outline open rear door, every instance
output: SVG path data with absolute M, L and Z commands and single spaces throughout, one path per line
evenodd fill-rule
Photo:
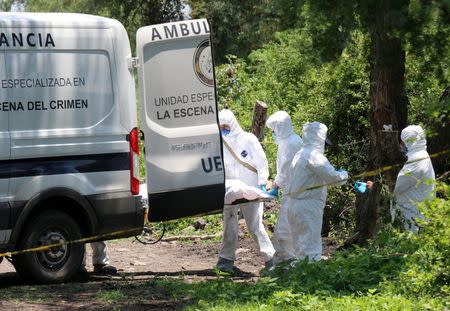
M 140 120 L 145 139 L 146 178 L 149 195 L 149 221 L 162 221 L 211 212 L 222 209 L 225 190 L 221 140 L 218 123 L 213 60 L 211 50 L 209 24 L 203 19 L 156 25 L 140 28 L 137 33 L 137 54 L 139 61 Z

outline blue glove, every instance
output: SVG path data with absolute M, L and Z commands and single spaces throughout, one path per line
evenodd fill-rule
M 276 197 L 278 197 L 278 189 L 276 188 L 271 188 L 273 189 L 269 189 L 271 190 L 267 192 L 269 195 Z
M 265 191 L 266 191 L 266 185 L 264 184 L 260 184 L 262 185 L 259 185 L 260 190 Z
M 340 168 L 336 171 L 341 172 L 345 172 L 345 170 L 341 168 Z
M 356 183 L 355 181 L 354 188 L 360 193 L 365 193 L 367 188 L 367 184 L 364 182 L 357 181 Z

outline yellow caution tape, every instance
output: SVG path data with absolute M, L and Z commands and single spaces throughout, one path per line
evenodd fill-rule
M 9 256 L 13 256 L 33 252 L 40 252 L 48 250 L 54 247 L 57 247 L 65 245 L 80 243 L 85 243 L 100 240 L 104 238 L 108 238 L 132 232 L 141 229 L 141 227 L 137 228 L 117 231 L 109 233 L 83 238 L 72 241 L 62 242 L 45 245 L 22 250 L 9 252 L 5 253 L 0 253 L 0 258 Z
M 417 162 L 429 158 L 433 158 L 449 153 L 450 149 L 445 150 L 428 156 L 403 163 L 400 163 L 392 165 L 382 167 L 372 170 L 361 173 L 353 176 L 352 180 L 359 179 L 365 177 L 371 177 L 376 176 L 384 172 L 391 170 L 396 167 L 411 163 Z M 338 181 L 312 186 L 302 189 L 288 193 L 286 194 L 292 197 L 306 191 L 333 185 L 340 184 L 345 181 L 349 180 L 351 178 L 347 178 L 349 179 Z
M 10 256 L 14 256 L 26 253 L 36 252 L 40 252 L 48 250 L 54 247 L 57 247 L 65 245 L 80 243 L 85 243 L 100 240 L 104 238 L 109 238 L 136 231 L 143 228 L 139 227 L 137 228 L 117 231 L 113 232 L 79 239 L 72 241 L 56 243 L 22 250 L 9 252 L 5 253 L 0 253 L 0 258 Z M 368 171 L 355 175 L 354 179 L 365 177 L 375 176 L 379 174 L 390 170 L 397 166 L 422 160 L 428 158 L 426 157 L 404 163 L 387 166 L 379 168 L 374 170 Z M 299 193 L 305 191 L 332 185 L 342 183 L 342 181 L 327 184 L 323 184 L 315 186 L 309 187 L 300 191 L 292 193 L 288 193 L 288 195 L 298 194 Z M 449 153 L 449 149 L 430 155 L 429 157 L 433 158 Z M 148 221 L 148 214 L 145 215 L 145 223 L 149 222 Z

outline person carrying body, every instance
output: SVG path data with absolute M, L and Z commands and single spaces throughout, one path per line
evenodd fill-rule
M 402 130 L 401 135 L 402 145 L 407 157 L 407 162 L 400 171 L 398 175 L 394 191 L 396 203 L 394 209 L 394 215 L 397 211 L 402 217 L 405 230 L 417 233 L 420 229 L 415 219 L 424 219 L 424 217 L 417 208 L 417 204 L 429 198 L 434 197 L 435 193 L 435 175 L 432 163 L 426 148 L 426 139 L 424 131 L 419 125 L 411 125 Z
M 307 257 L 310 261 L 317 261 L 321 259 L 322 251 L 321 231 L 322 227 L 323 213 L 327 196 L 327 190 L 328 186 L 338 185 L 346 182 L 348 175 L 346 171 L 342 170 L 336 170 L 324 155 L 325 143 L 328 128 L 323 124 L 319 122 L 305 123 L 302 130 L 302 136 L 304 145 L 294 157 L 290 167 L 290 171 L 286 189 L 287 193 L 285 205 L 287 209 L 287 215 L 292 236 L 295 259 L 303 259 Z
M 226 179 L 238 179 L 250 186 L 260 187 L 266 184 L 269 175 L 267 159 L 261 145 L 255 135 L 242 130 L 231 110 L 224 109 L 219 112 L 219 121 L 223 138 L 224 148 L 223 147 L 225 175 Z M 239 228 L 238 223 L 238 208 L 241 211 L 246 223 L 247 227 L 258 247 L 267 267 L 271 265 L 273 256 L 275 251 L 265 229 L 262 221 L 263 211 L 263 204 L 259 202 L 250 202 L 232 206 L 225 206 L 223 212 L 223 239 L 218 261 L 216 266 L 219 270 L 232 273 L 234 268 L 234 263 L 238 237 Z
M 266 126 L 273 131 L 274 140 L 277 145 L 276 175 L 269 191 L 270 195 L 278 196 L 278 190 L 281 189 L 283 191 L 281 205 L 272 239 L 275 250 L 274 261 L 275 265 L 283 261 L 294 257 L 294 253 L 291 232 L 287 215 L 286 202 L 286 195 L 285 191 L 290 168 L 293 158 L 303 145 L 303 142 L 299 135 L 295 134 L 290 117 L 285 111 L 277 111 L 267 119 Z

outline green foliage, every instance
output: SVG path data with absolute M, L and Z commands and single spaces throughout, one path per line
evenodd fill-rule
M 450 85 L 450 71 L 448 59 L 450 58 L 450 23 L 448 12 L 446 13 L 439 4 L 439 1 L 433 1 L 434 6 L 424 6 L 421 1 L 416 0 L 412 0 L 410 4 L 411 26 L 415 30 L 408 35 L 407 51 L 408 55 L 406 65 L 406 84 L 407 90 L 410 100 L 409 113 L 410 111 L 409 119 L 410 123 L 429 123 L 432 119 L 442 123 L 443 114 L 447 116 L 450 105 L 445 105 L 448 107 L 440 107 L 439 99 L 444 89 Z M 446 108 L 447 111 L 441 111 Z
M 166 227 L 166 236 L 175 236 L 179 235 L 186 236 L 201 236 L 206 235 L 217 234 L 222 232 L 222 214 L 212 215 L 202 216 L 206 223 L 205 229 L 199 230 L 195 229 L 192 225 L 199 217 L 189 217 L 171 221 L 163 223 L 158 223 L 152 224 L 152 228 L 156 236 L 162 233 L 163 225 Z
M 336 147 L 326 151 L 327 155 L 333 165 L 344 168 L 352 174 L 359 173 L 365 169 L 368 144 L 367 134 L 369 125 L 367 118 L 369 106 L 368 89 L 369 91 L 367 58 L 368 48 L 367 36 L 358 31 L 352 32 L 347 46 L 338 60 L 323 64 L 320 54 L 314 49 L 311 37 L 306 31 L 288 31 L 276 34 L 277 41 L 251 53 L 248 61 L 232 56 L 228 57 L 229 63 L 216 67 L 218 100 L 220 108 L 229 107 L 234 111 L 242 127 L 250 131 L 253 109 L 256 100 L 262 100 L 268 104 L 270 114 L 278 110 L 286 110 L 291 116 L 296 133 L 301 133 L 301 126 L 308 121 L 321 121 L 329 127 L 329 134 Z M 350 187 L 330 189 L 329 200 L 331 207 L 329 215 L 335 226 L 351 228 L 355 193 Z M 268 160 L 272 179 L 276 171 L 276 147 L 270 135 L 266 135 L 263 144 Z
M 438 183 L 437 192 L 439 197 L 433 200 L 426 201 L 420 204 L 419 208 L 428 220 L 426 223 L 421 223 L 424 227 L 423 231 L 418 235 L 413 235 L 409 238 L 420 246 L 419 250 L 413 254 L 408 262 L 407 270 L 400 274 L 400 282 L 404 291 L 413 295 L 419 295 L 425 293 L 450 297 L 450 200 L 450 185 L 443 183 Z
M 123 292 L 119 289 L 114 289 L 116 290 L 105 291 L 101 291 L 97 294 L 97 298 L 104 301 L 105 302 L 109 303 L 113 303 L 123 298 L 124 296 Z
M 329 126 L 329 133 L 338 149 L 331 150 L 331 154 L 339 155 L 340 161 L 335 165 L 350 166 L 350 171 L 357 171 L 362 168 L 364 157 L 364 142 L 368 127 L 367 115 L 368 111 L 367 50 L 367 39 L 361 32 L 354 32 L 340 59 L 330 63 L 321 63 L 320 58 L 314 51 L 310 37 L 299 31 L 289 31 L 277 34 L 277 42 L 266 45 L 263 49 L 252 51 L 248 62 L 234 57 L 229 57 L 229 64 L 219 66 L 216 73 L 218 88 L 219 106 L 229 106 L 235 113 L 244 129 L 250 129 L 253 109 L 256 100 L 261 100 L 269 104 L 269 114 L 279 110 L 285 110 L 291 115 L 295 129 L 299 132 L 303 124 L 308 121 L 321 121 Z M 276 146 L 271 144 L 271 137 L 264 140 L 272 163 L 275 159 L 270 156 L 275 154 Z
M 356 248 L 337 252 L 331 260 L 311 263 L 305 261 L 291 262 L 277 268 L 270 277 L 262 278 L 254 284 L 235 282 L 228 278 L 219 278 L 213 281 L 185 284 L 170 281 L 167 285 L 176 297 L 189 295 L 192 303 L 188 309 L 226 310 L 272 310 L 277 308 L 289 310 L 438 310 L 450 306 L 449 291 L 450 279 L 449 275 L 450 257 L 450 186 L 441 183 L 438 187 L 440 198 L 424 203 L 420 207 L 428 219 L 423 231 L 418 235 L 402 232 L 388 226 L 378 234 L 375 240 L 371 241 L 367 248 Z
M 13 0 L 0 0 L 0 11 L 10 11 L 11 9 L 12 3 L 13 5 Z
M 275 8 L 275 1 L 267 0 L 249 0 L 245 1 L 233 0 L 189 0 L 188 2 L 192 10 L 192 18 L 207 18 L 212 26 L 213 42 L 215 54 L 215 58 L 219 63 L 223 63 L 226 59 L 226 55 L 231 54 L 243 57 L 247 56 L 249 52 L 261 46 L 272 39 L 275 32 L 278 28 L 277 16 L 273 11 Z

